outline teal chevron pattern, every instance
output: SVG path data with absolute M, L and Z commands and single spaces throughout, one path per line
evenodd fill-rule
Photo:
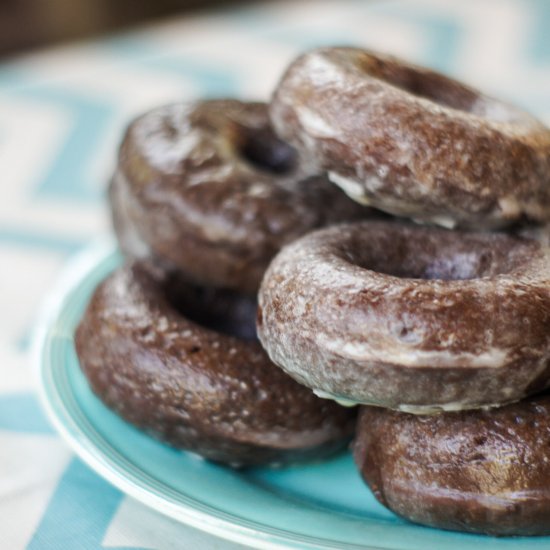
M 46 421 L 36 400 L 26 354 L 39 300 L 47 293 L 65 259 L 97 236 L 110 230 L 103 195 L 124 125 L 134 115 L 160 103 L 195 98 L 233 95 L 266 98 L 286 63 L 301 50 L 319 45 L 352 44 L 386 50 L 455 75 L 483 89 L 519 103 L 550 124 L 550 2 L 546 0 L 395 0 L 377 1 L 345 0 L 337 2 L 328 0 L 270 3 L 169 21 L 142 31 L 28 56 L 0 65 L 0 300 L 0 547 L 12 550 L 131 548 L 173 548 L 176 540 L 185 548 L 185 527 L 139 508 L 73 456 Z M 223 543 L 205 535 L 200 548 L 224 548 Z M 140 518 L 140 533 L 130 536 L 132 516 Z

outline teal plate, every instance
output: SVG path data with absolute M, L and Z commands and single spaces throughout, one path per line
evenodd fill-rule
M 368 548 L 402 550 L 462 550 L 469 546 L 481 550 L 524 549 L 549 549 L 550 538 L 494 538 L 442 531 L 418 526 L 400 519 L 380 505 L 362 482 L 348 452 L 326 462 L 284 469 L 255 469 L 239 472 L 213 464 L 186 453 L 174 450 L 137 431 L 108 410 L 90 391 L 79 369 L 73 343 L 73 332 L 95 286 L 121 262 L 113 243 L 105 240 L 81 255 L 71 264 L 47 302 L 35 340 L 34 355 L 42 401 L 54 425 L 82 460 L 119 489 L 161 513 L 221 537 L 258 548 L 341 549 Z

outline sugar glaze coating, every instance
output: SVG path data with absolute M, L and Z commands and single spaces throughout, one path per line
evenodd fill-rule
M 440 528 L 496 535 L 550 535 L 550 396 L 546 394 L 528 398 L 521 402 L 488 411 L 479 410 L 419 416 L 371 407 L 363 407 L 360 413 L 354 447 L 354 457 L 360 472 L 378 500 L 396 513 L 415 522 Z
M 504 234 L 464 232 L 381 221 L 369 221 L 318 230 L 285 247 L 271 263 L 259 291 L 258 336 L 273 361 L 292 376 L 324 397 L 421 413 L 492 406 L 512 402 L 550 385 L 550 248 L 540 242 Z
M 506 226 L 523 219 L 542 222 L 550 219 L 550 130 L 530 115 L 513 106 L 492 98 L 440 74 L 391 57 L 359 49 L 334 47 L 315 50 L 298 57 L 290 66 L 276 88 L 270 107 L 271 120 L 279 135 L 299 149 L 308 162 L 329 173 L 329 177 L 355 200 L 393 214 L 421 222 L 449 227 L 491 228 Z
M 356 204 L 323 177 L 318 177 L 303 163 L 294 149 L 277 138 L 270 128 L 265 104 L 240 102 L 235 100 L 211 100 L 170 105 L 152 110 L 137 119 L 129 126 L 120 149 L 118 167 L 110 186 L 110 201 L 115 227 L 121 247 L 128 256 L 135 258 L 151 257 L 155 263 L 177 268 L 198 284 L 255 293 L 269 261 L 281 247 L 311 229 L 337 222 L 365 217 L 370 210 Z
M 117 270 L 98 287 L 76 332 L 76 347 L 81 367 L 93 390 L 106 404 L 127 421 L 174 446 L 193 451 L 209 459 L 238 466 L 272 463 L 284 463 L 321 458 L 343 447 L 353 432 L 355 413 L 315 396 L 271 363 L 256 339 L 254 327 L 255 302 L 231 293 L 200 288 L 181 281 L 157 280 L 143 263 L 135 263 Z M 237 335 L 230 334 L 235 326 L 241 330 Z

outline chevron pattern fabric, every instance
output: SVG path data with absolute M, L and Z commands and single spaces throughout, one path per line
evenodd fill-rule
M 114 164 L 116 147 L 125 123 L 139 112 L 162 103 L 205 96 L 237 96 L 247 98 L 267 98 L 281 71 L 294 55 L 309 47 L 331 44 L 355 44 L 388 51 L 447 72 L 489 92 L 520 104 L 550 124 L 550 2 L 544 0 L 411 0 L 314 2 L 306 1 L 270 3 L 252 8 L 234 9 L 193 18 L 174 19 L 139 32 L 39 53 L 0 65 L 0 347 L 0 548 L 12 550 L 127 548 L 239 548 L 234 544 L 222 541 L 158 515 L 121 494 L 75 458 L 46 421 L 35 398 L 32 377 L 28 363 L 29 341 L 39 302 L 48 291 L 65 259 L 109 228 L 105 204 L 105 186 Z

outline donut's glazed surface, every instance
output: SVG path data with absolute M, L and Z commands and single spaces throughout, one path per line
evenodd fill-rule
M 530 115 L 513 106 L 489 97 L 445 76 L 391 57 L 353 48 L 324 48 L 304 54 L 292 63 L 278 85 L 270 106 L 271 120 L 279 135 L 298 148 L 311 164 L 329 172 L 329 177 L 357 201 L 374 206 L 389 213 L 451 228 L 457 226 L 482 228 L 504 226 L 524 218 L 541 222 L 550 218 L 550 131 Z
M 236 289 L 249 293 L 255 293 L 269 261 L 281 247 L 311 229 L 339 221 L 363 218 L 369 210 L 357 205 L 323 177 L 310 177 L 314 172 L 302 163 L 294 149 L 277 138 L 270 128 L 265 104 L 240 102 L 235 100 L 212 100 L 165 106 L 148 112 L 130 125 L 120 148 L 118 169 L 111 183 L 110 196 L 115 228 L 123 251 L 132 258 L 154 257 L 156 261 L 176 267 L 200 284 Z
M 301 383 L 328 397 L 420 413 L 443 409 L 448 410 L 464 409 L 512 402 L 550 385 L 550 248 L 536 241 L 500 234 L 452 231 L 391 222 L 371 221 L 332 227 L 314 232 L 285 247 L 274 259 L 265 275 L 259 294 L 258 331 L 261 342 L 273 361 Z
M 522 402 L 491 410 L 466 411 L 426 416 L 419 416 L 371 407 L 363 407 L 360 413 L 354 450 L 355 460 L 363 477 L 379 500 L 399 515 L 416 522 L 440 528 L 500 535 L 541 535 L 550 533 L 550 398 L 547 394 L 529 398 Z
M 253 300 L 224 291 L 207 290 L 170 278 L 160 281 L 140 262 L 118 269 L 98 287 L 76 332 L 76 347 L 81 367 L 93 390 L 108 406 L 129 422 L 174 446 L 196 452 L 207 458 L 237 466 L 271 463 L 283 463 L 320 458 L 343 447 L 353 432 L 354 413 L 317 397 L 308 389 L 300 385 L 271 363 L 255 338 L 254 319 L 256 305 Z

